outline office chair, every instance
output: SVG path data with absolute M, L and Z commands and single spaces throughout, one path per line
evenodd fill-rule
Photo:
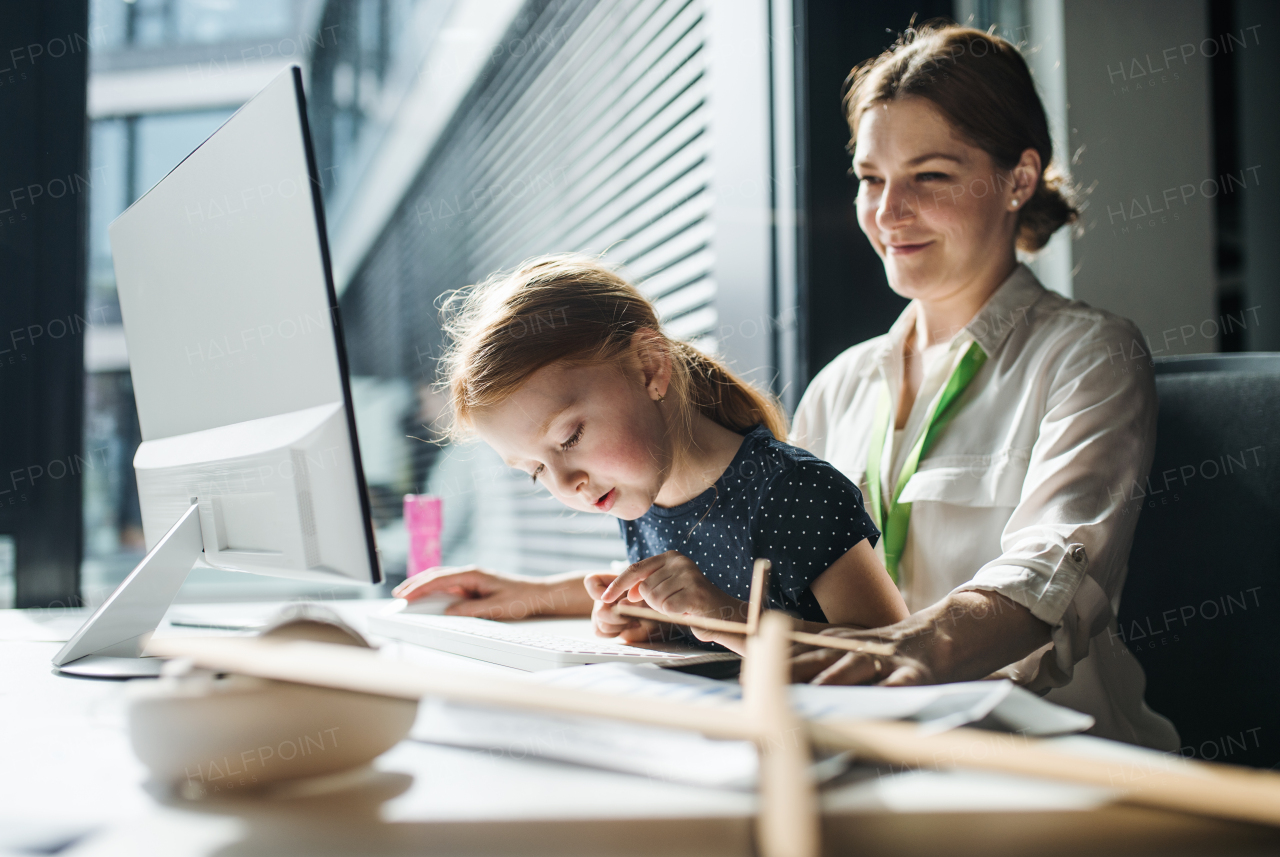
M 1160 403 L 1155 457 L 1148 483 L 1130 491 L 1143 499 L 1119 613 L 1119 635 L 1108 642 L 1129 646 L 1143 666 L 1147 677 L 1146 699 L 1150 707 L 1171 719 L 1180 732 L 1183 756 L 1268 768 L 1280 767 L 1280 353 L 1204 355 L 1158 359 L 1154 370 Z

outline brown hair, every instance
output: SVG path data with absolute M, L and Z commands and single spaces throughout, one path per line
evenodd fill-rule
M 854 151 L 859 120 L 872 105 L 912 96 L 928 99 L 962 137 L 988 153 L 1000 169 L 1012 169 L 1028 147 L 1036 150 L 1043 166 L 1034 193 L 1017 215 L 1017 247 L 1026 251 L 1040 250 L 1058 228 L 1078 218 L 1070 185 L 1052 162 L 1052 142 L 1046 116 L 1025 61 L 1013 43 L 976 29 L 932 21 L 918 29 L 908 29 L 886 52 L 855 67 L 846 80 L 843 100 L 851 134 L 849 152 Z
M 685 442 L 691 435 L 694 416 L 697 412 L 738 433 L 762 422 L 778 440 L 786 440 L 787 418 L 776 398 L 738 377 L 724 363 L 689 344 L 670 339 L 662 332 L 655 308 L 632 284 L 596 260 L 574 255 L 554 255 L 529 260 L 510 273 L 496 273 L 483 283 L 450 294 L 443 305 L 444 329 L 449 341 L 440 367 L 454 420 L 447 433 L 455 438 L 465 432 L 475 411 L 501 403 L 541 368 L 560 361 L 574 364 L 609 363 L 619 365 L 633 353 L 632 335 L 644 329 L 653 331 L 672 360 L 672 376 L 664 406 L 671 409 L 673 426 Z

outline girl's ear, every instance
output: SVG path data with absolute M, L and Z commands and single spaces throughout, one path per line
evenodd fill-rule
M 655 401 L 660 401 L 665 398 L 672 377 L 672 362 L 671 351 L 665 338 L 658 332 L 650 328 L 642 328 L 632 335 L 632 349 L 643 375 L 642 379 L 648 396 Z

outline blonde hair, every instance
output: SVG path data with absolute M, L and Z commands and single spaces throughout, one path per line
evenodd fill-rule
M 787 439 L 787 418 L 777 399 L 734 374 L 724 363 L 689 344 L 668 338 L 662 331 L 655 308 L 633 285 L 595 259 L 574 255 L 552 255 L 529 260 L 509 273 L 495 273 L 484 282 L 449 294 L 442 307 L 443 326 L 448 341 L 441 363 L 441 383 L 449 400 L 453 419 L 445 433 L 454 440 L 468 433 L 474 413 L 508 399 L 534 372 L 554 363 L 619 365 L 634 353 L 633 334 L 650 330 L 670 357 L 673 371 L 663 407 L 670 410 L 669 424 L 677 431 L 677 457 L 690 441 L 695 415 L 699 413 L 730 430 L 742 432 L 762 422 L 779 441 Z
M 1018 213 L 1016 243 L 1024 251 L 1033 252 L 1042 248 L 1059 228 L 1078 219 L 1074 190 L 1052 160 L 1053 146 L 1046 115 L 1025 61 L 1015 45 L 993 34 L 952 24 L 930 22 L 917 29 L 908 29 L 887 51 L 854 67 L 845 83 L 844 105 L 852 139 L 847 147 L 853 153 L 860 119 L 872 105 L 912 96 L 928 99 L 962 137 L 988 153 L 1000 169 L 1011 169 L 1028 147 L 1040 154 L 1041 171 L 1034 193 Z

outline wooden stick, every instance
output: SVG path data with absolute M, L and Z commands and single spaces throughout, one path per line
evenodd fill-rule
M 645 724 L 692 730 L 714 737 L 754 741 L 756 730 L 739 706 L 704 706 L 551 687 L 523 680 L 439 670 L 379 657 L 376 651 L 344 645 L 254 637 L 175 637 L 150 640 L 146 653 L 165 658 L 186 658 L 207 669 L 413 700 L 432 695 L 469 702 L 543 711 L 612 718 Z
M 891 645 L 872 641 L 849 639 L 796 631 L 792 631 L 789 636 L 792 642 L 824 648 L 837 649 L 852 652 L 859 652 L 881 657 L 888 657 L 895 654 L 895 650 Z
M 751 587 L 749 592 L 748 615 L 746 626 L 746 636 L 754 636 L 758 631 L 761 614 L 767 591 L 768 581 L 771 570 L 771 561 L 762 558 L 758 558 L 754 561 Z
M 744 707 L 759 731 L 757 742 L 759 752 L 757 846 L 762 857 L 817 857 L 821 850 L 818 800 L 809 769 L 811 762 L 810 743 L 806 730 L 790 705 L 788 690 L 790 680 L 788 635 L 793 620 L 784 613 L 769 610 L 759 620 L 760 633 L 747 637 L 747 653 L 742 674 Z
M 746 623 L 728 621 L 706 617 L 685 615 L 677 616 L 668 615 L 648 608 L 627 603 L 615 603 L 614 610 L 621 615 L 719 632 L 746 635 L 748 626 Z
M 650 608 L 624 603 L 617 603 L 614 610 L 621 615 L 719 632 L 750 636 L 748 623 L 733 622 L 706 617 L 685 615 L 678 616 L 661 613 Z M 788 635 L 791 641 L 813 646 L 855 652 L 862 652 L 881 657 L 889 657 L 895 652 L 890 645 L 870 641 L 854 640 L 789 630 Z
M 1186 760 L 1179 756 L 1152 755 L 1127 761 L 1071 755 L 1041 741 L 1023 736 L 960 728 L 937 734 L 923 733 L 916 724 L 872 721 L 838 722 L 825 721 L 809 724 L 814 742 L 833 749 L 852 750 L 860 761 L 924 768 L 975 768 L 1053 780 L 1073 782 L 1117 790 L 1119 801 L 1161 809 L 1280 826 L 1280 774 Z

